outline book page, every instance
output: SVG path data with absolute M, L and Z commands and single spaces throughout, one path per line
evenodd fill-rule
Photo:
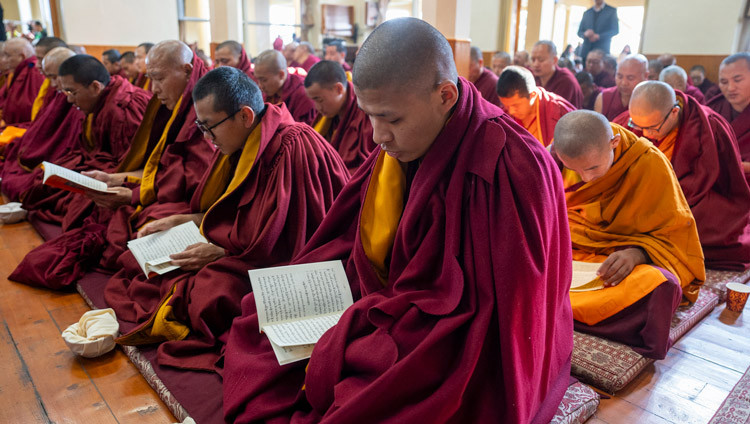
M 601 265 L 601 263 L 592 263 L 577 261 L 573 261 L 573 273 L 570 292 L 574 292 L 596 290 L 604 288 L 602 280 L 598 277 L 597 272 Z
M 271 341 L 278 346 L 284 347 L 317 343 L 324 333 L 335 325 L 343 314 L 341 313 L 326 315 L 284 323 L 265 325 L 263 330 Z
M 261 332 L 266 325 L 342 312 L 353 303 L 350 287 L 341 260 L 325 262 L 251 270 L 249 274 L 255 298 Z
M 49 162 L 43 161 L 44 171 L 44 176 L 43 183 L 47 183 L 49 179 L 57 180 L 57 184 L 47 184 L 64 189 L 66 187 L 59 187 L 60 182 L 61 183 L 66 186 L 70 186 L 83 188 L 99 192 L 109 193 L 107 184 L 103 182 Z
M 200 230 L 192 220 L 167 230 L 129 241 L 127 246 L 131 251 L 143 270 L 145 275 L 149 276 L 155 273 L 160 275 L 180 267 L 172 265 L 168 255 L 184 251 L 189 245 L 208 241 L 200 234 Z
M 277 345 L 271 341 L 271 344 L 280 366 L 310 358 L 314 347 L 314 344 L 303 345 L 286 347 L 282 347 Z

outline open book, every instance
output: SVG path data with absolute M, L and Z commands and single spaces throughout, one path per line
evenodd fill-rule
M 42 163 L 44 170 L 43 183 L 50 186 L 75 193 L 83 193 L 87 191 L 91 191 L 108 194 L 115 193 L 108 190 L 107 184 L 103 182 L 63 167 L 45 161 Z
M 350 288 L 341 260 L 316 263 L 250 270 L 249 274 L 255 299 L 259 322 L 260 331 L 268 336 L 280 365 L 286 364 L 309 358 L 315 344 L 325 332 L 336 324 L 343 313 L 353 302 Z
M 199 229 L 193 221 L 190 221 L 174 227 L 168 230 L 156 233 L 140 238 L 128 241 L 127 245 L 144 272 L 145 276 L 151 277 L 158 274 L 164 274 L 168 272 L 180 268 L 171 263 L 170 255 L 184 251 L 190 245 L 207 241 L 201 234 Z
M 596 273 L 602 263 L 592 263 L 577 261 L 573 261 L 573 276 L 571 284 L 570 292 L 578 292 L 599 290 L 604 288 L 603 282 Z

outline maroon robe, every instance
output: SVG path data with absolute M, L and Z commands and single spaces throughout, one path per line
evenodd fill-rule
M 593 110 L 594 110 L 595 103 L 596 99 L 598 96 L 602 91 L 603 90 L 599 87 L 597 85 L 589 96 L 584 98 L 582 109 Z
M 286 80 L 278 92 L 272 96 L 266 96 L 266 101 L 273 104 L 285 103 L 287 108 L 291 114 L 295 121 L 306 123 L 311 126 L 316 119 L 317 113 L 313 101 L 308 97 L 304 88 L 304 77 L 295 73 L 288 73 Z
M 37 58 L 33 56 L 21 62 L 14 70 L 10 86 L 5 87 L 0 95 L 0 106 L 2 109 L 2 119 L 6 126 L 31 121 L 31 114 L 34 102 L 45 78 L 36 67 Z
M 99 101 L 93 112 L 92 131 L 92 140 L 87 140 L 84 129 L 76 135 L 79 140 L 78 147 L 59 159 L 56 164 L 78 171 L 99 170 L 106 172 L 114 172 L 128 151 L 132 139 L 142 120 L 148 102 L 152 94 L 129 83 L 119 76 L 112 76 L 109 83 L 104 89 Z M 83 201 L 83 199 L 72 200 L 80 195 L 43 185 L 40 177 L 30 190 L 20 195 L 24 208 L 35 213 L 38 218 L 52 223 L 63 223 L 70 202 Z
M 339 154 L 352 176 L 359 167 L 367 158 L 376 146 L 373 140 L 373 131 L 371 122 L 367 116 L 358 106 L 357 100 L 352 83 L 348 82 L 347 94 L 348 98 L 344 106 L 344 112 L 342 116 L 335 116 L 325 137 Z M 321 114 L 318 119 L 323 119 Z
M 691 96 L 697 100 L 699 104 L 703 105 L 707 102 L 706 101 L 704 94 L 702 93 L 700 89 L 695 86 L 692 85 L 688 85 L 684 93 Z
M 266 336 L 259 333 L 253 293 L 242 299 L 243 315 L 234 322 L 225 351 L 224 412 L 227 422 L 320 422 L 507 422 L 549 423 L 568 385 L 572 347 L 572 319 L 568 293 L 571 273 L 571 250 L 562 181 L 548 151 L 500 109 L 483 100 L 473 85 L 461 78 L 458 102 L 452 116 L 422 160 L 407 165 L 407 198 L 390 257 L 388 285 L 382 283 L 365 254 L 360 240 L 359 215 L 378 154 L 372 154 L 339 196 L 320 227 L 295 263 L 343 259 L 355 302 L 317 344 L 310 360 L 279 367 Z
M 345 62 L 341 64 L 345 72 L 350 72 L 352 71 L 352 67 L 347 63 Z
M 676 96 L 683 101 L 681 121 L 671 160 L 673 167 L 695 219 L 705 258 L 706 268 L 742 271 L 750 267 L 750 192 L 741 163 L 741 156 L 736 137 L 729 124 L 717 113 L 706 106 L 702 106 L 694 98 L 676 90 Z M 626 126 L 630 115 L 625 113 L 616 118 L 616 123 Z
M 598 75 L 593 76 L 595 84 L 600 87 L 604 88 L 615 87 L 616 83 L 615 77 L 605 71 L 601 71 Z
M 208 71 L 196 55 L 193 61 L 193 73 L 183 93 L 183 98 L 175 119 L 168 133 L 165 148 L 161 155 L 155 179 L 156 200 L 148 205 L 140 205 L 140 185 L 132 187 L 133 196 L 131 205 L 122 206 L 115 211 L 93 206 L 88 198 L 78 195 L 71 203 L 71 213 L 83 217 L 86 206 L 93 209 L 93 213 L 84 219 L 79 227 L 69 229 L 59 236 L 44 243 L 27 254 L 9 278 L 26 284 L 57 289 L 72 285 L 88 270 L 97 266 L 111 270 L 116 264 L 116 259 L 127 249 L 126 242 L 134 237 L 134 230 L 152 220 L 190 212 L 190 198 L 196 190 L 213 152 L 211 145 L 205 141 L 201 132 L 194 123 L 196 118 L 192 98 L 192 89 L 199 78 Z M 157 115 L 157 120 L 150 130 L 150 145 L 160 138 L 166 125 L 166 120 Z M 168 111 L 167 118 L 172 114 Z
M 269 104 L 261 122 L 262 137 L 256 161 L 245 179 L 233 193 L 219 201 L 205 214 L 202 224 L 203 232 L 210 242 L 225 249 L 225 256 L 209 264 L 197 272 L 175 271 L 148 279 L 129 250 L 117 262 L 123 267 L 108 282 L 105 291 L 105 301 L 116 311 L 123 337 L 118 341 L 137 345 L 142 337 L 139 333 L 175 286 L 175 294 L 169 302 L 178 321 L 189 326 L 192 331 L 186 340 L 162 342 L 158 350 L 158 364 L 182 368 L 214 371 L 233 319 L 241 312 L 240 301 L 250 290 L 247 270 L 288 264 L 293 256 L 299 252 L 312 235 L 348 179 L 348 173 L 334 149 L 308 126 L 295 122 L 284 106 L 279 107 Z M 207 171 L 192 201 L 192 212 L 201 212 L 201 195 L 211 173 Z M 218 150 L 214 155 L 214 165 L 222 155 Z M 248 222 L 264 223 L 260 226 L 243 226 Z M 234 160 L 238 160 L 241 152 L 236 152 Z
M 146 89 L 150 91 L 150 80 L 145 73 L 139 73 L 135 80 L 132 84 L 140 88 Z M 149 83 L 149 87 L 147 88 L 145 87 L 147 83 Z
M 602 96 L 602 109 L 601 113 L 610 121 L 614 122 L 615 119 L 624 112 L 628 112 L 628 105 L 623 105 L 621 95 L 617 87 L 616 86 L 601 90 Z
M 482 67 L 482 72 L 477 80 L 473 83 L 484 99 L 501 108 L 501 103 L 497 91 L 497 84 L 499 77 L 490 70 Z
M 294 65 L 296 66 L 304 69 L 304 70 L 309 72 L 309 71 L 315 64 L 321 60 L 321 59 L 316 56 L 312 54 L 310 54 L 306 60 L 302 63 L 298 65 Z
M 722 116 L 731 126 L 737 139 L 741 157 L 743 162 L 750 162 L 750 106 L 746 107 L 741 113 L 737 113 L 721 93 L 708 101 L 708 106 Z M 746 179 L 750 184 L 750 173 L 745 173 Z
M 537 87 L 538 92 L 539 110 L 539 124 L 541 131 L 544 145 L 547 146 L 552 143 L 554 136 L 554 129 L 560 118 L 569 112 L 576 110 L 576 108 L 564 98 L 554 93 L 548 91 L 541 87 Z
M 57 163 L 60 159 L 69 155 L 78 148 L 78 139 L 80 135 L 84 118 L 84 114 L 67 101 L 67 96 L 61 92 L 54 90 L 49 90 L 55 95 L 50 101 L 46 102 L 36 119 L 24 135 L 11 143 L 6 150 L 6 159 L 2 169 L 2 191 L 11 201 L 17 201 L 20 195 L 31 189 L 41 178 L 42 170 L 39 166 L 42 161 Z
M 536 77 L 537 86 L 541 86 L 547 90 L 555 93 L 563 97 L 578 109 L 582 107 L 583 99 L 583 95 L 579 85 L 574 75 L 568 69 L 556 66 L 556 70 L 550 79 L 543 86 L 541 83 L 541 79 Z
M 704 95 L 706 102 L 705 104 L 716 96 L 722 93 L 721 92 L 717 84 L 712 82 L 706 78 L 704 78 L 703 82 L 697 86 Z

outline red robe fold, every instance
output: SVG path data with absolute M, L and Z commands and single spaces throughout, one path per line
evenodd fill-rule
M 257 159 L 241 185 L 230 195 L 221 199 L 205 214 L 202 224 L 203 232 L 209 241 L 225 249 L 226 256 L 209 264 L 198 272 L 175 271 L 148 279 L 131 253 L 126 251 L 117 262 L 123 267 L 108 282 L 105 291 L 105 300 L 116 312 L 124 338 L 131 338 L 148 323 L 163 301 L 176 287 L 174 296 L 168 301 L 177 320 L 192 329 L 187 339 L 162 342 L 158 350 L 159 364 L 183 368 L 214 371 L 234 317 L 241 313 L 240 301 L 250 290 L 247 270 L 288 264 L 293 256 L 298 253 L 317 228 L 336 197 L 348 179 L 348 173 L 334 149 L 308 126 L 295 122 L 285 107 L 268 105 L 260 125 L 262 133 Z M 201 197 L 209 179 L 207 171 L 191 203 L 193 212 L 201 212 Z M 214 155 L 214 167 L 222 155 L 218 150 Z
M 704 95 L 706 101 L 705 105 L 716 96 L 722 93 L 717 85 L 706 78 L 705 77 L 703 81 L 700 85 L 696 86 Z
M 10 85 L 6 87 L 0 95 L 0 108 L 2 108 L 2 119 L 6 125 L 12 125 L 31 121 L 31 115 L 33 104 L 38 94 L 45 77 L 36 68 L 36 64 L 37 60 L 35 56 L 22 61 L 15 69 Z
M 255 81 L 255 79 L 252 62 L 250 61 L 244 48 L 244 46 L 241 51 L 240 59 L 236 68 L 240 70 L 246 74 Z
M 698 103 L 702 105 L 706 103 L 706 100 L 704 95 L 698 87 L 692 85 L 688 85 L 684 93 L 685 94 L 689 95 L 696 99 Z
M 44 105 L 37 118 L 23 136 L 13 141 L 6 150 L 6 159 L 2 171 L 2 191 L 9 199 L 14 201 L 18 200 L 20 195 L 31 189 L 41 178 L 42 170 L 38 166 L 44 161 L 56 163 L 78 148 L 78 139 L 80 135 L 84 118 L 84 114 L 67 101 L 67 96 L 61 92 L 54 90 L 50 90 L 55 96 Z
M 134 237 L 134 230 L 152 220 L 176 214 L 190 213 L 190 198 L 196 190 L 213 152 L 212 148 L 194 124 L 196 118 L 191 93 L 195 84 L 207 71 L 201 60 L 195 57 L 193 68 L 193 74 L 185 89 L 179 111 L 168 133 L 166 145 L 161 155 L 155 181 L 156 200 L 148 205 L 140 205 L 140 185 L 133 187 L 133 203 L 119 208 L 115 211 L 93 206 L 88 198 L 79 195 L 71 200 L 68 215 L 77 215 L 84 220 L 79 227 L 69 229 L 56 238 L 47 241 L 27 254 L 9 278 L 26 284 L 58 289 L 72 285 L 88 270 L 97 266 L 111 270 L 116 264 L 117 258 L 127 249 L 126 242 Z M 150 141 L 159 140 L 167 121 L 158 117 L 150 131 Z M 90 216 L 85 217 L 86 207 L 93 210 Z M 136 213 L 136 207 L 144 207 Z
M 723 95 L 719 94 L 713 98 L 708 102 L 708 106 L 722 116 L 731 126 L 736 136 L 742 161 L 746 162 L 750 162 L 750 106 L 747 107 L 740 113 L 735 112 L 730 103 L 725 99 Z M 745 176 L 747 181 L 750 183 L 750 173 L 746 173 Z
M 541 86 L 547 90 L 555 93 L 563 97 L 578 109 L 582 107 L 583 101 L 583 94 L 575 77 L 568 69 L 556 66 L 556 70 L 551 78 L 547 82 L 546 84 L 542 85 L 540 78 L 536 78 L 537 86 Z
M 302 64 L 301 64 L 297 66 L 304 69 L 304 70 L 309 72 L 309 71 L 315 64 L 321 60 L 321 59 L 316 56 L 312 54 L 311 53 L 308 57 Z
M 501 103 L 497 91 L 497 83 L 499 78 L 490 70 L 483 68 L 481 74 L 477 80 L 473 83 L 484 99 L 501 108 Z
M 540 140 L 546 147 L 552 143 L 554 136 L 554 129 L 560 118 L 569 112 L 576 110 L 576 108 L 564 98 L 554 93 L 548 91 L 541 87 L 537 87 L 538 92 L 539 110 L 539 127 L 540 125 L 543 140 Z
M 468 81 L 460 79 L 459 99 L 452 116 L 423 159 L 409 164 L 407 175 L 408 196 L 390 255 L 388 284 L 384 286 L 365 254 L 360 237 L 359 216 L 378 153 L 370 156 L 339 196 L 320 227 L 295 263 L 343 259 L 356 302 L 318 342 L 308 363 L 302 362 L 279 367 L 266 336 L 259 333 L 253 293 L 242 299 L 243 315 L 235 320 L 225 352 L 224 412 L 227 422 L 456 422 L 549 423 L 568 385 L 572 347 L 572 318 L 568 294 L 571 271 L 571 252 L 562 181 L 549 153 L 498 107 L 488 104 Z
M 324 135 L 322 134 L 331 144 L 343 160 L 351 174 L 354 174 L 359 167 L 376 147 L 372 136 L 373 132 L 372 125 L 368 117 L 358 106 L 352 83 L 348 82 L 348 96 L 343 117 L 336 116 Z M 312 127 L 317 128 L 320 120 L 326 118 L 320 115 Z
M 614 77 L 610 74 L 602 70 L 599 74 L 593 76 L 594 82 L 598 87 L 605 88 L 613 87 L 616 85 L 616 81 Z
M 621 114 L 628 111 L 628 105 L 623 105 L 621 95 L 617 87 L 616 86 L 601 90 L 602 96 L 602 109 L 601 113 L 610 121 L 614 121 Z
M 741 157 L 736 137 L 730 125 L 709 107 L 700 105 L 697 100 L 677 90 L 676 94 L 682 103 L 682 117 L 671 160 L 673 167 L 692 212 L 695 218 L 707 268 L 741 271 L 750 267 L 750 192 L 741 163 Z M 630 114 L 625 113 L 617 117 L 617 124 L 626 125 Z
M 295 73 L 289 73 L 285 82 L 279 91 L 274 96 L 266 96 L 266 102 L 274 104 L 285 103 L 287 108 L 291 114 L 295 121 L 306 123 L 311 126 L 316 118 L 317 114 L 314 103 L 306 94 L 304 87 L 304 77 Z

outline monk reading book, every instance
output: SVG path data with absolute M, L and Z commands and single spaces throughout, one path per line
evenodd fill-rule
M 603 115 L 590 111 L 574 111 L 561 118 L 555 129 L 554 151 L 565 167 L 577 173 L 583 181 L 566 188 L 568 212 L 574 260 L 601 263 L 597 273 L 606 288 L 600 290 L 570 293 L 576 330 L 627 344 L 646 357 L 659 359 L 664 357 L 669 347 L 669 332 L 672 315 L 682 299 L 694 302 L 705 276 L 702 254 L 694 219 L 667 158 L 645 138 L 640 138 L 616 124 L 610 124 Z
M 342 259 L 355 301 L 317 343 L 309 360 L 280 366 L 265 334 L 260 334 L 253 293 L 242 300 L 243 314 L 233 323 L 224 358 L 224 412 L 227 422 L 491 422 L 550 422 L 569 383 L 572 330 L 568 293 L 571 271 L 570 243 L 559 171 L 542 145 L 499 109 L 484 100 L 471 83 L 458 77 L 449 42 L 436 29 L 420 19 L 390 19 L 376 28 L 365 41 L 354 65 L 353 82 L 359 105 L 373 122 L 374 140 L 379 146 L 344 189 L 304 250 L 294 260 L 300 264 Z

